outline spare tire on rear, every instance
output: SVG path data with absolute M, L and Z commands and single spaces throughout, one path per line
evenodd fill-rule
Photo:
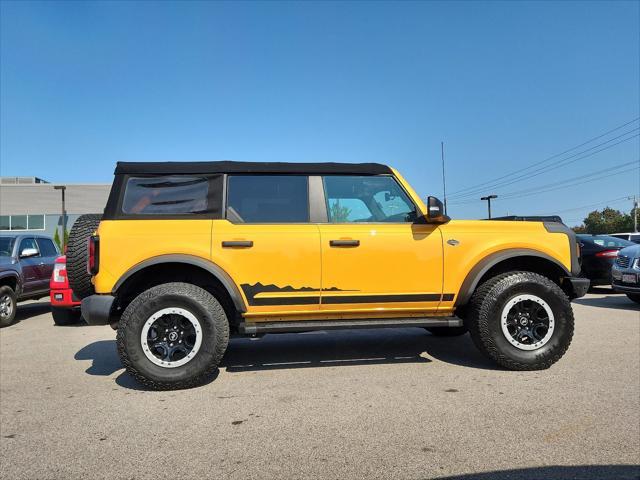
M 91 281 L 91 275 L 87 272 L 88 252 L 88 239 L 95 231 L 98 228 L 102 215 L 98 214 L 86 214 L 80 216 L 73 225 L 69 235 L 66 256 L 66 265 L 69 284 L 74 293 L 81 299 L 85 298 L 95 293 L 94 287 Z

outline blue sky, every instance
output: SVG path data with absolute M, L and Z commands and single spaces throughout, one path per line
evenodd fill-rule
M 638 2 L 354 2 L 254 3 L 166 2 L 2 2 L 0 8 L 0 175 L 34 175 L 58 182 L 110 182 L 116 161 L 195 160 L 312 161 L 383 162 L 397 167 L 422 195 L 441 195 L 440 140 L 445 141 L 448 192 L 455 192 L 527 167 L 640 117 L 640 11 Z M 561 214 L 571 225 L 604 204 L 630 209 L 630 202 L 620 198 L 640 191 L 640 175 L 637 169 L 586 183 L 562 181 L 599 171 L 601 177 L 640 165 L 638 121 L 540 165 L 558 167 L 512 184 L 483 189 L 467 197 L 451 197 L 449 213 L 458 218 L 481 218 L 487 211 L 480 194 L 495 193 L 507 198 L 494 201 L 494 214 Z M 629 131 L 627 135 L 603 145 L 609 149 L 566 164 L 562 159 Z

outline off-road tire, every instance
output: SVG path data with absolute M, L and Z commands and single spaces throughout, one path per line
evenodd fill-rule
M 627 297 L 634 302 L 640 304 L 640 294 L 638 293 L 626 293 Z
M 57 307 L 51 307 L 51 311 L 54 323 L 59 326 L 66 326 L 76 324 L 80 322 L 81 318 L 81 311 L 78 309 L 65 308 Z
M 466 326 L 462 326 L 458 327 L 426 327 L 425 329 L 435 336 L 442 337 L 449 337 L 460 336 L 466 334 L 468 330 Z
M 120 358 L 128 373 L 144 386 L 154 390 L 167 390 L 191 388 L 203 384 L 214 375 L 227 347 L 229 338 L 229 323 L 224 310 L 219 301 L 207 291 L 192 284 L 175 282 L 159 285 L 145 291 L 138 296 L 127 306 L 120 319 L 117 334 L 117 347 Z M 197 318 L 202 328 L 202 345 L 194 357 L 183 365 L 173 368 L 166 368 L 155 364 L 145 356 L 141 342 L 141 335 L 145 322 L 155 313 L 164 308 L 178 307 L 189 311 Z
M 6 327 L 10 325 L 14 321 L 16 313 L 17 307 L 17 299 L 16 295 L 14 291 L 11 287 L 4 285 L 6 286 L 0 286 L 0 299 L 4 298 L 6 297 L 9 301 L 11 305 L 11 310 L 8 315 L 4 315 L 0 314 L 0 327 Z
M 66 255 L 66 265 L 69 285 L 78 298 L 83 299 L 95 293 L 94 287 L 91 281 L 91 275 L 87 272 L 88 250 L 88 239 L 94 232 L 98 228 L 102 215 L 98 214 L 86 214 L 80 216 L 74 223 L 70 232 Z
M 485 282 L 476 290 L 471 299 L 469 313 L 466 317 L 465 322 L 474 343 L 482 353 L 503 367 L 512 370 L 539 370 L 548 368 L 562 357 L 567 350 L 572 340 L 574 328 L 574 317 L 569 299 L 559 286 L 547 277 L 531 272 L 515 271 L 499 275 Z M 519 294 L 527 294 L 536 295 L 547 303 L 553 313 L 555 325 L 552 335 L 546 344 L 534 350 L 522 350 L 509 343 L 502 331 L 500 314 L 508 301 Z

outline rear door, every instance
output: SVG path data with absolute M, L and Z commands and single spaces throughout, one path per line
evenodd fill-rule
M 431 312 L 437 310 L 441 299 L 443 272 L 442 236 L 437 226 L 418 222 L 419 212 L 409 196 L 392 175 L 363 176 L 342 176 L 332 175 L 323 177 L 324 194 L 327 211 L 328 222 L 320 225 L 322 260 L 322 284 L 321 311 L 348 312 L 355 314 L 403 314 Z
M 56 258 L 60 255 L 52 240 L 48 238 L 37 237 L 36 242 L 38 245 L 41 257 L 40 268 L 39 272 L 41 283 L 41 289 L 48 289 Z
M 225 219 L 212 221 L 212 261 L 227 271 L 242 291 L 247 305 L 247 318 L 256 321 L 271 321 L 290 319 L 292 315 L 318 312 L 320 297 L 320 242 L 318 226 L 311 223 L 308 193 L 309 178 L 305 175 L 235 174 L 226 177 L 226 196 Z

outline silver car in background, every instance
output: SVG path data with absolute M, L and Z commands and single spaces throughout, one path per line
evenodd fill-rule
M 621 249 L 618 253 L 612 267 L 612 286 L 614 290 L 624 293 L 633 301 L 640 304 L 640 245 L 634 245 Z

